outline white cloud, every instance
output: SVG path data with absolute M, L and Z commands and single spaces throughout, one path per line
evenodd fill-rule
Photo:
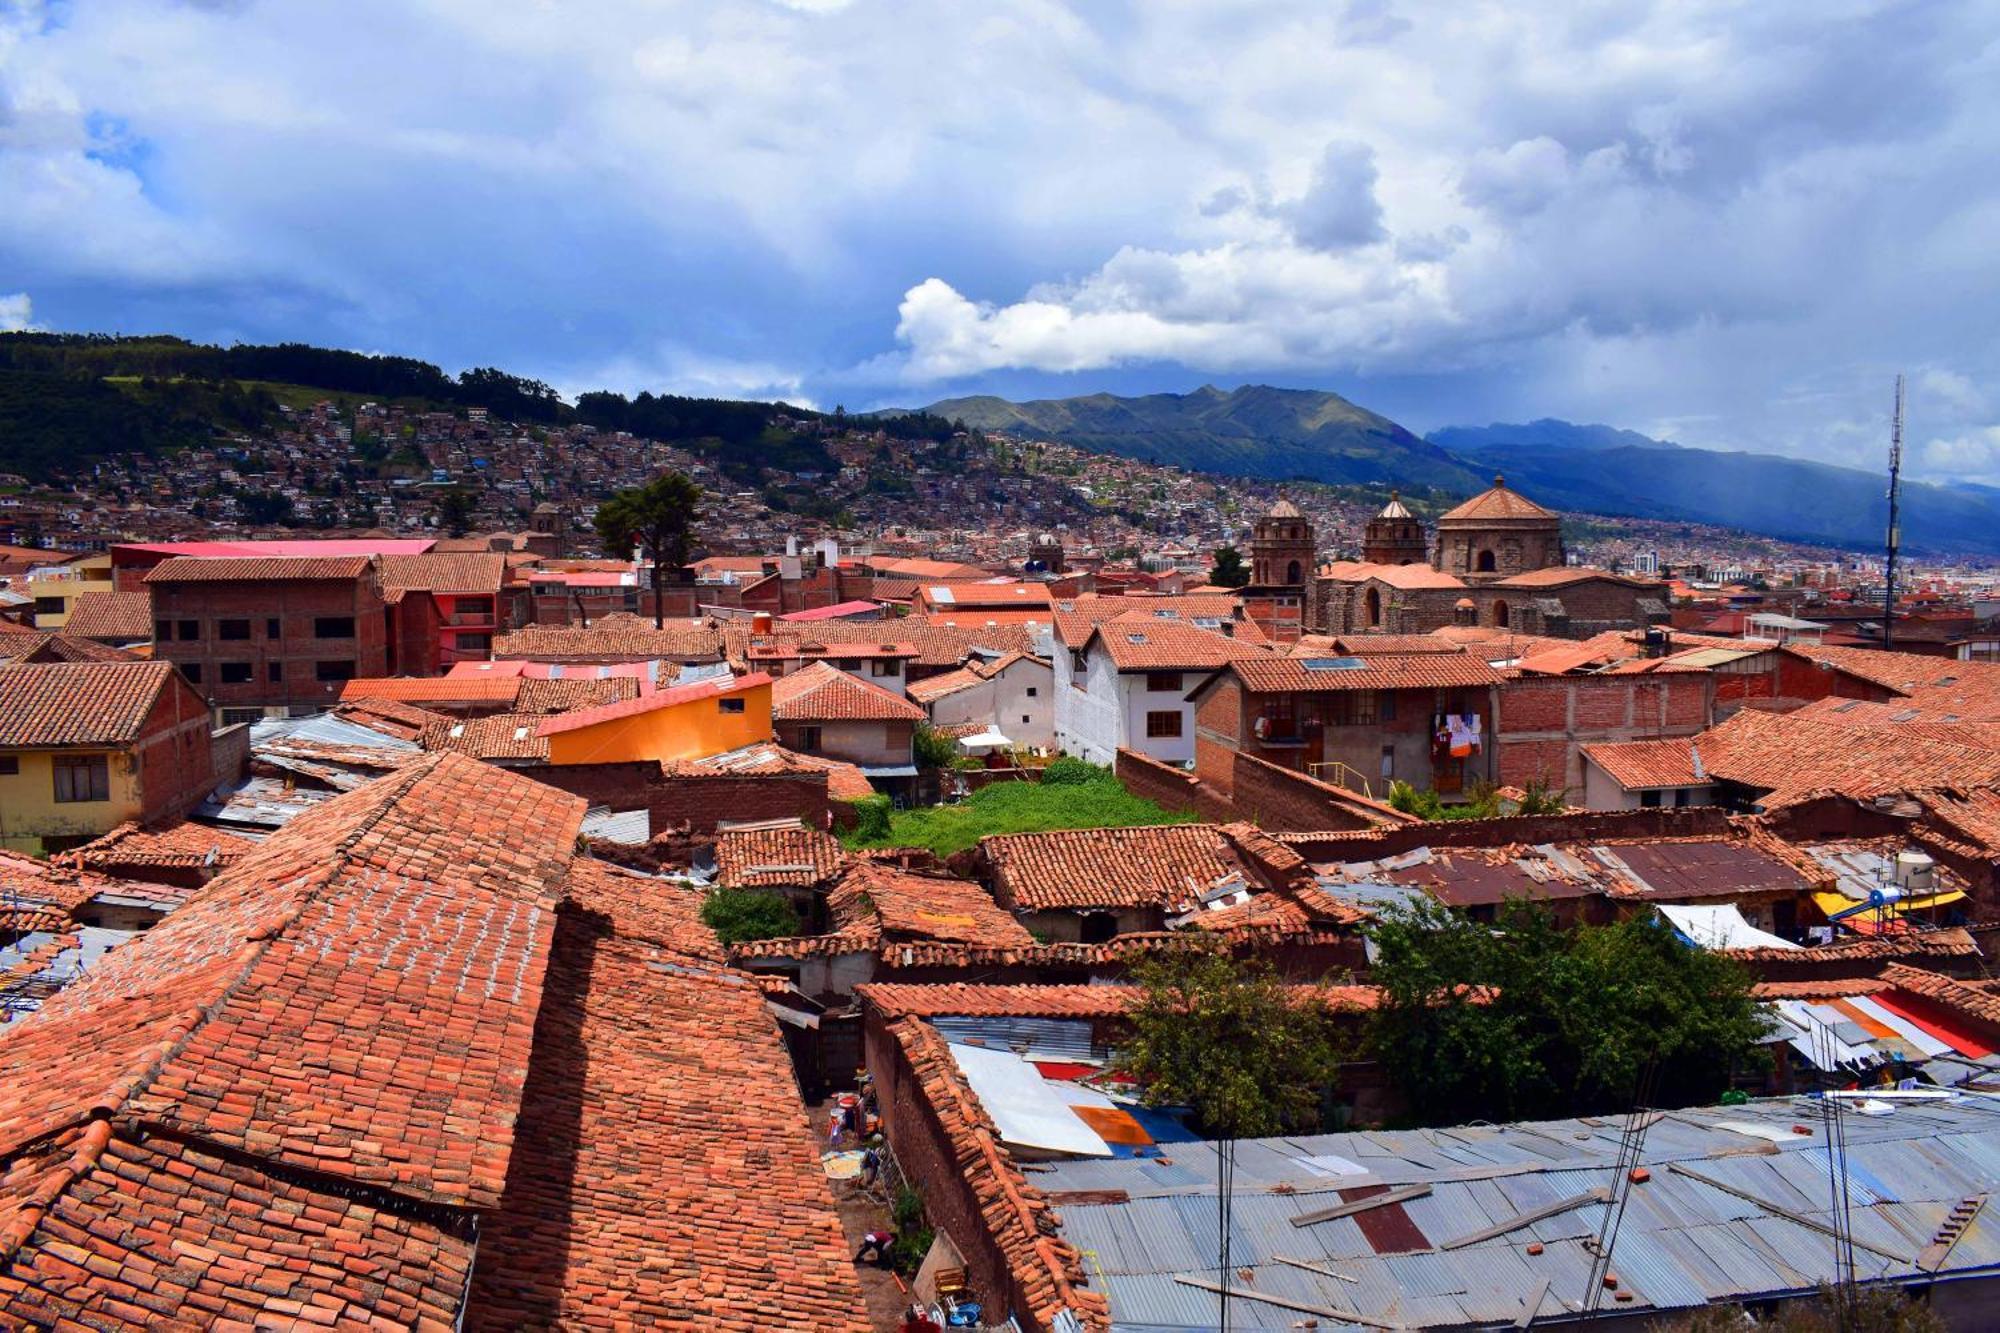
M 18 332 L 31 330 L 36 327 L 32 321 L 32 305 L 28 293 L 16 293 L 9 295 L 0 295 L 0 332 Z

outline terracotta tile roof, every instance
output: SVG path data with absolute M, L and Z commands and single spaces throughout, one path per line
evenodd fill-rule
M 116 890 L 119 881 L 87 868 L 80 868 L 69 862 L 47 861 L 0 848 L 0 894 L 10 895 L 19 904 L 58 909 L 67 914 L 99 893 Z
M 565 911 L 557 933 L 506 1193 L 499 1212 L 483 1221 L 465 1325 L 472 1330 L 565 1327 L 644 1327 L 759 1333 L 778 1325 L 840 1333 L 867 1333 L 870 1323 L 791 1066 L 759 986 L 747 975 L 623 932 L 618 908 L 610 919 Z M 585 898 L 613 883 L 613 871 L 585 871 L 600 883 Z
M 944 1039 L 920 1019 L 903 1018 L 888 1025 L 952 1149 L 951 1159 L 980 1209 L 984 1230 L 998 1246 L 1014 1290 L 995 1294 L 995 1308 L 1026 1311 L 1034 1326 L 1047 1328 L 1067 1310 L 1084 1330 L 1101 1330 L 1110 1328 L 1107 1298 L 1088 1289 L 1080 1254 L 1061 1234 L 1061 1218 L 1042 1193 L 1030 1183 L 1001 1143 L 999 1132 L 961 1072 Z
M 1496 477 L 1493 487 L 1466 501 L 1439 516 L 1439 521 L 1511 519 L 1555 519 L 1558 515 L 1505 486 L 1501 477 Z
M 1888 687 L 1909 698 L 1911 705 L 1966 721 L 2000 721 L 2000 664 L 1956 660 L 1925 655 L 1856 648 L 1815 646 L 1796 642 L 1785 645 L 1785 650 Z
M 771 742 L 762 742 L 695 760 L 663 762 L 662 771 L 666 777 L 768 776 L 801 773 L 824 773 L 828 786 L 828 795 L 834 799 L 851 801 L 874 795 L 874 787 L 857 766 L 845 762 L 801 754 Z
M 927 706 L 942 698 L 961 691 L 974 688 L 987 682 L 992 674 L 971 663 L 963 667 L 910 683 L 906 688 L 907 697 L 920 705 Z M 1014 654 L 1009 658 L 1017 658 L 1022 655 Z
M 154 633 L 150 594 L 143 592 L 112 592 L 87 592 L 75 599 L 63 629 L 64 636 L 74 638 L 124 640 L 150 640 Z
M 1304 635 L 1292 645 L 1287 655 L 1292 657 L 1401 655 L 1415 653 L 1454 653 L 1463 651 L 1463 645 L 1436 634 L 1359 633 L 1338 636 Z
M 482 760 L 547 761 L 549 754 L 548 742 L 536 730 L 546 719 L 544 715 L 527 713 L 501 713 L 481 718 L 463 719 L 443 719 L 430 725 L 419 741 L 426 751 L 455 753 Z
M 755 635 L 749 622 L 731 621 L 722 628 L 729 658 L 734 661 L 746 661 L 745 652 L 753 642 L 815 642 L 832 647 L 843 644 L 878 644 L 889 639 L 918 651 L 913 664 L 926 669 L 955 667 L 974 655 L 976 649 L 1000 653 L 1026 651 L 1032 646 L 1028 632 L 1023 626 L 949 627 L 924 616 L 910 616 L 884 622 L 776 622 L 769 635 Z
M 86 638 L 21 629 L 0 632 L 0 664 L 50 664 L 70 662 L 125 662 L 147 660 L 133 652 Z
M 634 872 L 601 860 L 581 856 L 574 861 L 565 884 L 569 903 L 599 919 L 599 926 L 628 941 L 650 943 L 689 958 L 721 963 L 726 953 L 712 930 L 699 919 L 705 892 L 684 885 Z
M 0 1048 L 0 1155 L 76 1121 L 94 1107 L 138 1115 L 176 1134 L 418 1199 L 480 1207 L 498 1202 L 556 896 L 582 814 L 583 801 L 456 756 L 435 756 L 299 816 L 130 947 L 117 950 L 12 1030 Z
M 2000 749 L 2000 720 L 1963 720 L 1953 713 L 1917 707 L 1904 700 L 1878 702 L 1829 696 L 1789 711 L 1796 717 L 1825 724 L 1885 728 L 1907 735 L 1983 748 Z
M 670 620 L 663 628 L 655 629 L 650 621 L 629 615 L 604 616 L 589 627 L 536 625 L 497 636 L 492 645 L 493 657 L 559 662 L 674 660 L 684 662 L 714 662 L 722 657 L 723 632 L 705 621 Z
M 149 869 L 204 868 L 224 869 L 232 865 L 258 846 L 257 842 L 228 831 L 186 821 L 181 821 L 150 830 L 132 822 L 124 823 L 95 840 L 65 854 L 65 859 L 91 870 L 107 873 L 127 873 Z
M 1145 991 L 1136 985 L 1066 984 L 913 983 L 871 982 L 855 986 L 855 995 L 885 1018 L 986 1017 L 1120 1018 L 1142 999 Z M 1323 998 L 1325 1002 L 1338 1008 L 1372 1010 L 1381 1002 L 1379 988 L 1368 985 L 1314 985 L 1297 985 L 1295 993 Z
M 1910 958 L 1957 958 L 1977 956 L 1980 952 L 1971 935 L 1963 928 L 1949 927 L 1939 929 L 1843 939 L 1831 944 L 1800 949 L 1754 948 L 1715 951 L 1746 963 L 1783 964 L 1786 971 L 1823 966 L 1840 967 L 1859 961 L 1868 962 Z
M 2000 792 L 1989 788 L 1957 792 L 1928 792 L 1921 799 L 1931 821 L 1942 825 L 1947 833 L 1955 836 L 1987 856 L 2000 855 Z
M 367 697 L 340 702 L 333 708 L 332 716 L 376 731 L 395 739 L 415 741 L 431 723 L 447 720 L 448 715 L 389 698 Z
M 636 676 L 600 678 L 565 678 L 543 679 L 523 677 L 514 705 L 515 711 L 522 713 L 552 714 L 622 702 L 638 698 L 640 694 L 640 682 Z
M 1142 624 L 1118 619 L 1098 625 L 1084 644 L 1088 651 L 1101 644 L 1118 672 L 1161 670 L 1214 670 L 1239 659 L 1262 658 L 1277 660 L 1265 646 L 1174 621 L 1148 621 Z
M 1941 974 L 1891 961 L 1882 969 L 1881 980 L 1897 989 L 1950 1007 L 1991 1026 L 2000 1027 L 2000 997 Z
M 811 886 L 831 878 L 839 869 L 845 857 L 838 840 L 824 832 L 799 825 L 789 827 L 718 830 L 715 837 L 716 883 L 731 888 L 756 887 Z
M 1581 753 L 1627 791 L 1636 791 L 1705 785 L 1712 780 L 1699 760 L 1700 742 L 1695 737 L 1592 744 L 1581 747 Z
M 348 556 L 260 557 L 233 557 L 175 556 L 162 562 L 147 573 L 144 580 L 147 584 L 196 582 L 271 581 L 323 581 L 359 579 L 370 571 L 375 558 L 365 555 Z
M 924 709 L 885 689 L 836 668 L 825 662 L 818 662 L 777 679 L 772 686 L 772 713 L 775 720 L 790 722 L 845 721 L 916 721 L 925 718 Z
M 1586 581 L 1606 581 L 1634 587 L 1650 587 L 1658 585 L 1658 580 L 1643 579 L 1614 574 L 1609 571 L 1586 566 L 1554 566 L 1510 575 L 1492 586 L 1504 589 L 1525 589 L 1563 587 Z
M 1897 729 L 1857 727 L 1746 708 L 1696 739 L 1707 771 L 1719 777 L 1770 793 L 1762 801 L 1768 808 L 1788 804 L 1819 792 L 1833 792 L 1858 799 L 1938 788 L 1962 789 L 2000 784 L 2000 751 L 1914 736 Z
M 0 747 L 120 746 L 136 741 L 153 707 L 176 673 L 168 662 L 135 661 L 131 662 L 30 664 L 16 662 L 0 668 Z
M 995 896 L 1001 904 L 1015 910 L 1084 909 L 1142 907 L 1176 910 L 1189 899 L 1241 868 L 1220 830 L 1205 823 L 992 835 L 981 840 L 980 847 L 992 869 Z
M 1881 978 L 1861 977 L 1779 981 L 1756 981 L 1750 990 L 1753 997 L 1760 1000 L 1794 999 L 1807 1000 L 1822 1000 L 1875 994 L 1891 988 L 1890 984 Z
M 1337 561 L 1321 567 L 1317 572 L 1320 577 L 1341 583 L 1356 584 L 1372 580 L 1399 590 L 1459 590 L 1468 587 L 1458 576 L 1437 570 L 1426 564 L 1393 565 L 1355 561 Z
M 724 676 L 672 687 L 616 703 L 578 709 L 544 718 L 540 721 L 538 734 L 544 737 L 707 699 L 751 691 L 771 684 L 771 678 L 762 672 L 740 677 Z
M 1265 656 L 1231 662 L 1227 668 L 1253 693 L 1328 693 L 1355 690 L 1421 690 L 1488 687 L 1500 684 L 1503 676 L 1474 653 L 1422 653 L 1323 659 Z M 1318 670 L 1311 664 L 1317 661 L 1355 665 Z
M 868 859 L 851 864 L 828 891 L 827 908 L 838 930 L 855 931 L 875 922 L 885 938 L 945 941 L 1003 948 L 1034 945 L 1034 937 L 977 882 L 949 875 L 920 872 Z
M 511 705 L 518 695 L 522 680 L 515 677 L 433 677 L 429 678 L 384 677 L 351 679 L 342 686 L 341 700 L 343 704 L 363 700 L 405 702 L 472 703 L 499 703 Z
M 419 591 L 449 594 L 497 594 L 506 578 L 507 562 L 505 555 L 497 553 L 428 553 L 413 555 L 386 555 L 381 557 L 382 586 L 386 590 Z

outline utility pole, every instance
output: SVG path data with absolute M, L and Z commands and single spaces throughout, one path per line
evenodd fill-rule
M 1893 647 L 1893 620 L 1895 609 L 1895 577 L 1899 538 L 1899 478 L 1902 444 L 1904 401 L 1904 376 L 1898 373 L 1895 380 L 1889 472 L 1887 537 L 1886 543 L 1883 644 L 1885 650 Z

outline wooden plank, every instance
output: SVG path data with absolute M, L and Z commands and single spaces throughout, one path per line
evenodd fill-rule
M 1178 1283 L 1232 1298 L 1267 1304 L 1296 1311 L 1359 1324 L 1368 1327 L 1387 1330 L 1398 1330 L 1405 1326 L 1351 1312 L 1254 1291 L 1233 1285 L 1226 1287 L 1209 1279 L 1176 1273 L 1173 1280 Z
M 1439 1243 L 1438 1250 L 1449 1250 L 1504 1235 L 1544 1219 L 1593 1203 L 1607 1203 L 1611 1197 L 1610 1189 L 1599 1188 L 1539 1207 L 1478 1231 Z
M 1680 1163 L 1669 1163 L 1669 1170 L 1754 1204 L 1774 1215 L 1830 1237 L 1838 1237 L 1832 1226 L 1762 1198 L 1747 1191 L 1696 1171 Z M 1915 1265 L 1915 1260 L 1909 1256 L 1874 1244 L 1857 1237 L 1850 1237 L 1852 1245 L 1899 1263 Z
M 1918 1256 L 1918 1267 L 1933 1273 L 1939 1270 L 1950 1253 L 1978 1218 L 1988 1199 L 1987 1195 L 1981 1194 L 1964 1199 L 1959 1207 L 1967 1207 L 1967 1214 L 1963 1223 L 1951 1228 L 1944 1239 L 1934 1239 Z
M 1515 1322 L 1516 1329 L 1527 1329 L 1538 1315 L 1551 1285 L 1551 1279 L 1544 1277 L 1540 1281 L 1533 1294 L 1526 1302 L 1522 1313 Z
M 1298 1268 L 1322 1276 L 1357 1285 L 1360 1279 L 1319 1265 L 1295 1258 L 1279 1255 L 1271 1256 L 1275 1262 Z
M 1290 1219 L 1293 1226 L 1300 1227 L 1337 1219 L 1376 1208 L 1405 1202 L 1431 1194 L 1432 1188 L 1429 1183 L 1393 1189 L 1385 1193 L 1298 1215 Z

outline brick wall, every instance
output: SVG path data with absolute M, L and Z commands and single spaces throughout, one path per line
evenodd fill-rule
M 1131 794 L 1153 801 L 1169 811 L 1194 814 L 1209 822 L 1229 822 L 1235 818 L 1234 808 L 1226 796 L 1183 769 L 1154 760 L 1135 751 L 1122 749 L 1117 752 L 1114 768 L 1116 776 Z
M 1623 839 L 1710 837 L 1726 834 L 1730 826 L 1726 812 L 1715 806 L 1607 811 L 1588 811 L 1551 815 L 1515 816 L 1492 819 L 1431 822 L 1354 833 L 1332 834 L 1325 838 L 1290 844 L 1299 855 L 1312 862 L 1364 860 L 1394 855 L 1420 847 L 1477 847 Z
M 211 742 L 210 713 L 205 701 L 178 677 L 170 679 L 141 731 L 133 757 L 137 765 L 143 822 L 156 823 L 178 818 L 202 800 L 214 787 L 215 770 Z
M 649 810 L 649 831 L 654 836 L 674 829 L 712 834 L 718 822 L 798 818 L 817 828 L 829 827 L 830 807 L 825 774 L 817 772 L 796 774 L 667 776 L 654 763 L 634 762 L 584 765 L 542 765 L 511 770 L 615 811 Z
M 1271 831 L 1355 830 L 1373 827 L 1372 821 L 1355 803 L 1354 793 L 1247 755 L 1232 752 L 1228 792 L 1221 791 L 1199 776 L 1128 750 L 1119 750 L 1115 767 L 1117 776 L 1128 790 L 1171 810 L 1192 813 L 1213 823 L 1247 820 Z
M 174 638 L 155 638 L 154 655 L 200 673 L 194 688 L 216 706 L 329 705 L 339 697 L 340 681 L 319 681 L 316 664 L 323 662 L 351 663 L 354 677 L 387 675 L 389 616 L 372 573 L 351 581 L 331 580 L 150 583 L 154 621 L 173 623 Z M 320 638 L 315 631 L 317 620 L 350 617 L 354 622 L 354 637 Z M 219 621 L 248 621 L 248 639 L 222 639 Z M 248 664 L 249 680 L 224 682 L 223 664 Z M 184 620 L 198 625 L 195 638 L 181 637 Z M 269 663 L 280 663 L 281 680 L 269 680 Z M 273 619 L 278 623 L 278 636 L 269 634 Z
M 1709 725 L 1716 679 L 1710 672 L 1651 675 L 1625 674 L 1515 678 L 1502 684 L 1497 750 L 1499 783 L 1522 786 L 1537 782 L 1563 789 L 1580 798 L 1584 782 L 1582 746 L 1597 743 L 1694 735 Z

